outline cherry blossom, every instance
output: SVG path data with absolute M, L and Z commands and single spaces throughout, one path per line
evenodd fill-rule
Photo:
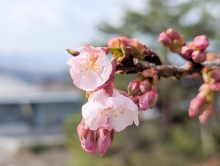
M 94 47 L 89 45 L 84 45 L 84 46 L 80 48 L 80 53 L 79 55 L 68 60 L 67 63 L 70 67 L 70 74 L 73 80 L 73 83 L 79 88 L 88 91 L 92 91 L 96 89 L 98 87 L 104 84 L 109 78 L 112 72 L 112 65 L 103 49 Z
M 105 128 L 105 129 L 109 130 L 113 129 L 118 132 L 133 124 L 133 121 L 137 127 L 139 124 L 138 117 L 139 111 L 138 113 L 138 108 L 131 99 L 120 94 L 118 90 L 114 88 L 113 91 L 112 96 L 110 96 L 106 93 L 104 89 L 99 90 L 94 93 L 90 98 L 88 102 L 82 107 L 82 114 L 84 119 L 85 117 L 85 122 L 91 130 L 96 130 L 101 127 Z

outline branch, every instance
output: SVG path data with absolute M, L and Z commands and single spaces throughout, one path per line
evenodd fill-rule
M 187 65 L 180 66 L 168 65 L 157 65 L 149 63 L 143 62 L 136 62 L 136 65 L 131 66 L 127 66 L 119 65 L 116 67 L 116 73 L 121 74 L 128 74 L 141 72 L 147 69 L 153 69 L 157 71 L 159 76 L 162 77 L 175 77 L 176 79 L 180 79 L 185 77 L 187 75 L 195 73 L 201 74 L 201 70 L 206 66 L 220 66 L 220 59 L 216 59 L 218 60 L 208 61 L 207 61 L 201 64 L 197 63 L 191 63 L 191 66 Z M 135 60 L 137 61 L 136 58 Z
M 215 66 L 220 67 L 220 60 L 218 57 L 218 59 L 210 61 L 206 61 L 203 63 L 201 63 L 205 66 L 210 66 L 208 67 L 213 66 Z

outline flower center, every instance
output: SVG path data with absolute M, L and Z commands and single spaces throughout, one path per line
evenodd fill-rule
M 123 108 L 112 109 L 114 108 L 106 107 L 108 108 L 104 108 L 104 109 L 100 111 L 100 115 L 104 115 L 108 118 L 110 115 L 112 110 L 113 111 L 113 115 L 116 119 L 118 117 L 118 113 L 119 114 L 123 115 L 125 110 L 125 108 L 121 107 Z
M 98 58 L 98 55 L 94 55 L 94 56 L 81 62 L 79 65 L 81 67 L 80 72 L 85 76 L 90 75 L 91 73 L 100 71 L 101 69 L 100 67 L 96 62 Z

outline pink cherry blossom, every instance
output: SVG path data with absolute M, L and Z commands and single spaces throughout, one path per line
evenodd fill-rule
M 138 124 L 139 126 L 138 115 L 139 114 L 137 105 L 129 98 L 124 96 L 119 93 L 117 89 L 113 89 L 113 91 L 112 96 L 110 96 L 105 92 L 106 91 L 102 89 L 97 91 L 90 97 L 90 98 L 88 102 L 82 107 L 82 114 L 84 119 L 85 117 L 85 122 L 91 130 L 96 130 L 101 127 L 102 127 L 108 130 L 112 130 L 113 129 L 118 132 L 124 129 L 128 126 L 133 124 L 133 121 L 137 127 Z
M 112 65 L 102 48 L 96 48 L 92 46 L 88 45 L 84 45 L 84 46 L 80 48 L 80 53 L 79 55 L 68 60 L 67 63 L 70 67 L 70 74 L 73 80 L 73 83 L 79 88 L 88 91 L 92 91 L 96 89 L 98 87 L 104 84 L 109 78 L 111 74 L 112 70 Z

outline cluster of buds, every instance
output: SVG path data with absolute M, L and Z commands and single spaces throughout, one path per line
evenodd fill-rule
M 209 45 L 209 43 L 206 36 L 204 35 L 199 36 L 195 37 L 193 41 L 187 46 L 185 43 L 185 39 L 184 38 L 181 34 L 176 31 L 172 29 L 167 29 L 166 31 L 162 32 L 159 36 L 158 41 L 159 41 L 172 52 L 180 54 L 183 58 L 188 60 L 192 59 L 195 63 L 201 63 L 205 61 L 206 59 L 206 49 Z
M 190 117 L 194 117 L 194 116 L 199 114 L 199 119 L 201 124 L 205 124 L 209 118 L 213 115 L 213 108 L 214 92 L 209 88 L 208 84 L 204 84 L 199 88 L 199 92 L 198 94 L 195 98 L 191 100 L 188 112 Z
M 94 131 L 89 129 L 86 125 L 84 119 L 82 119 L 81 123 L 78 125 L 77 130 L 78 135 L 81 143 L 82 148 L 87 152 L 91 154 L 95 154 L 97 152 L 102 156 L 106 151 L 109 145 L 113 140 L 114 134 L 114 130 L 109 131 L 109 130 L 103 128 L 99 128 L 99 129 Z
M 130 96 L 130 97 L 133 101 L 140 109 L 144 111 L 153 107 L 157 104 L 159 97 L 158 92 L 157 94 L 156 86 L 155 86 L 158 80 L 158 76 L 155 70 L 153 70 L 149 69 L 144 71 L 140 74 L 140 78 L 132 81 L 128 84 L 128 92 Z
M 196 63 L 201 63 L 205 61 L 206 59 L 206 49 L 209 45 L 209 43 L 206 36 L 204 35 L 199 36 L 195 37 L 193 41 L 188 45 L 190 46 L 182 46 L 181 52 L 181 56 L 186 59 L 188 60 L 191 59 Z
M 158 40 L 159 41 L 166 47 L 170 49 L 169 50 L 175 53 L 181 54 L 179 53 L 181 53 L 181 49 L 185 44 L 185 40 L 183 36 L 178 32 L 172 29 L 167 29 L 167 30 L 161 33 L 160 34 Z

